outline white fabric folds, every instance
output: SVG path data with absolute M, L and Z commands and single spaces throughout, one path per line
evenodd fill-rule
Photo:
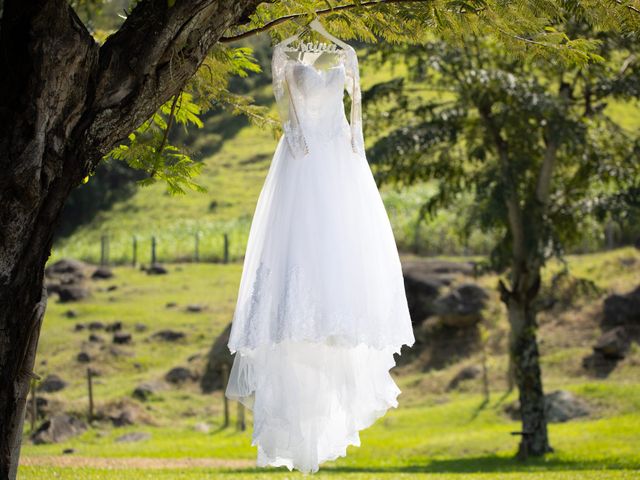
M 279 58 L 275 75 L 286 75 L 287 88 L 295 95 L 296 120 L 280 139 L 256 206 L 249 236 L 228 347 L 235 357 L 225 395 L 254 410 L 253 445 L 258 447 L 257 465 L 285 466 L 307 472 L 316 472 L 322 462 L 344 456 L 348 445 L 360 445 L 359 432 L 396 405 L 399 390 L 388 371 L 395 365 L 393 355 L 414 342 L 400 262 L 391 226 L 363 149 L 361 133 L 358 77 L 347 55 L 336 65 L 324 71 L 296 60 Z M 358 97 L 351 125 L 346 117 L 343 102 L 344 88 Z M 303 138 L 306 149 L 299 149 Z M 289 102 L 287 116 L 293 107 Z

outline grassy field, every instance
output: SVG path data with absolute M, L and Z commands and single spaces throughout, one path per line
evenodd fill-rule
M 238 264 L 171 264 L 168 276 L 149 276 L 137 269 L 117 267 L 112 280 L 91 281 L 92 297 L 74 304 L 60 304 L 52 296 L 46 314 L 35 369 L 41 376 L 55 372 L 70 383 L 63 391 L 47 395 L 53 410 L 72 412 L 86 418 L 87 404 L 85 366 L 74 359 L 81 349 L 92 355 L 92 366 L 100 371 L 93 388 L 98 412 L 124 402 L 139 412 L 137 425 L 114 428 L 109 421 L 95 421 L 87 432 L 61 444 L 33 445 L 28 441 L 29 425 L 26 429 L 19 479 L 99 479 L 302 478 L 300 474 L 277 469 L 253 469 L 255 454 L 250 431 L 237 433 L 233 427 L 222 429 L 222 393 L 201 394 L 196 382 L 163 390 L 144 403 L 133 399 L 130 394 L 139 382 L 162 378 L 171 367 L 183 365 L 201 373 L 210 344 L 231 320 L 242 266 Z M 447 392 L 446 384 L 462 366 L 479 361 L 473 356 L 439 370 L 425 372 L 415 363 L 393 370 L 402 392 L 399 406 L 361 434 L 362 447 L 350 447 L 348 457 L 324 465 L 317 477 L 357 478 L 499 479 L 631 479 L 640 476 L 640 349 L 635 345 L 630 354 L 605 381 L 592 379 L 579 366 L 598 334 L 597 324 L 602 298 L 611 291 L 625 292 L 638 282 L 640 253 L 629 248 L 601 254 L 569 257 L 569 267 L 574 274 L 591 279 L 601 291 L 595 298 L 578 299 L 572 309 L 548 312 L 541 317 L 540 339 L 546 391 L 566 388 L 588 401 L 594 412 L 587 418 L 549 426 L 554 453 L 543 460 L 520 462 L 513 459 L 519 426 L 503 413 L 504 406 L 515 399 L 515 393 L 505 393 L 504 373 L 506 368 L 504 312 L 494 296 L 489 311 L 491 400 L 484 404 L 479 381 L 466 382 L 459 391 Z M 74 331 L 76 322 L 122 320 L 125 331 L 133 332 L 133 344 L 112 346 L 107 332 L 104 345 L 88 342 L 88 330 Z M 166 327 L 186 332 L 186 339 L 170 344 L 151 339 L 152 333 Z M 151 438 L 135 443 L 114 442 L 121 434 L 147 431 Z M 493 290 L 497 279 L 492 275 L 479 278 L 480 283 Z M 189 313 L 185 307 L 190 304 L 202 304 L 203 312 Z M 196 425 L 204 422 L 211 428 L 207 433 L 197 430 Z M 136 333 L 133 326 L 143 322 L 149 329 Z M 74 454 L 62 455 L 65 448 L 74 448 Z M 71 308 L 77 317 L 67 318 Z M 548 274 L 559 267 L 551 264 Z

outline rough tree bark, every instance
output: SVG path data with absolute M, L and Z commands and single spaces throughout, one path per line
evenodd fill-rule
M 118 31 L 99 47 L 65 0 L 5 0 L 0 29 L 0 279 L 0 480 L 15 478 L 19 456 L 25 403 L 33 371 L 35 355 L 46 299 L 43 287 L 44 266 L 50 254 L 53 233 L 63 206 L 70 193 L 116 143 L 123 139 L 180 89 L 194 73 L 210 49 L 229 27 L 246 22 L 261 0 L 180 0 L 170 7 L 168 0 L 141 0 Z
M 552 451 L 549 443 L 544 401 L 544 395 L 537 340 L 536 301 L 540 286 L 543 255 L 538 239 L 548 199 L 556 151 L 555 143 L 549 143 L 541 168 L 533 200 L 528 202 L 519 197 L 517 175 L 511 167 L 508 143 L 503 136 L 491 113 L 491 104 L 478 105 L 479 112 L 491 135 L 498 156 L 502 181 L 505 191 L 504 196 L 511 246 L 510 289 L 500 280 L 499 287 L 502 301 L 507 308 L 510 325 L 510 362 L 519 396 L 522 426 L 518 457 L 541 456 Z

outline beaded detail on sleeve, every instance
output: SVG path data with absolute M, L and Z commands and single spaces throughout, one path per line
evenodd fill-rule
M 345 61 L 346 81 L 346 89 L 351 98 L 350 124 L 351 130 L 351 144 L 354 152 L 363 155 L 365 154 L 364 143 L 362 121 L 361 92 L 358 60 L 357 55 L 354 49 L 350 48 L 347 52 Z

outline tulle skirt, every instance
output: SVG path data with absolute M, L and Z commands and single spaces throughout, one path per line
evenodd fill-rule
M 228 349 L 236 353 L 226 392 L 227 397 L 240 401 L 254 411 L 253 445 L 258 447 L 258 466 L 284 466 L 307 472 L 316 472 L 320 463 L 346 455 L 347 445 L 360 445 L 359 433 L 396 404 L 399 390 L 388 371 L 395 365 L 393 354 L 414 343 L 399 257 L 389 220 L 366 158 L 353 152 L 346 134 L 330 142 L 317 142 L 303 159 L 294 159 L 283 136 L 280 140 L 256 206 L 248 241 Z

